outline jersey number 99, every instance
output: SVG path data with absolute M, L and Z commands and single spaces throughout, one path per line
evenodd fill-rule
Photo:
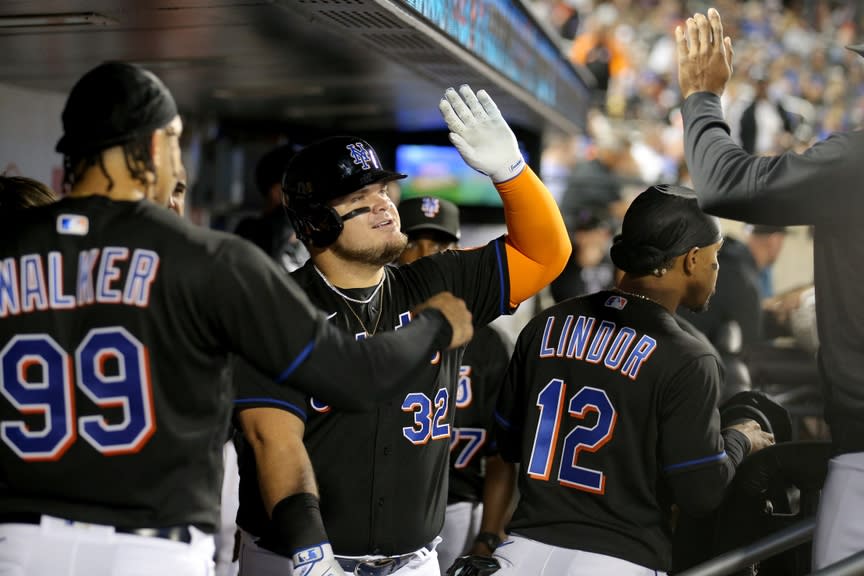
M 0 438 L 21 458 L 27 461 L 49 461 L 59 459 L 75 441 L 78 434 L 99 452 L 108 456 L 138 452 L 155 432 L 148 352 L 143 344 L 121 327 L 91 329 L 75 351 L 74 365 L 68 353 L 48 334 L 17 335 L 0 352 L 0 392 L 23 415 L 39 414 L 45 419 L 42 430 L 32 430 L 25 421 L 6 421 L 0 424 Z M 75 384 L 98 408 L 120 408 L 121 417 L 116 422 L 109 422 L 103 415 L 86 415 L 76 419 Z M 27 377 L 34 365 L 38 367 L 33 378 Z M 114 368 L 110 372 L 106 369 L 109 361 Z
M 568 414 L 583 421 L 589 411 L 597 412 L 597 420 L 593 427 L 578 425 L 568 433 L 563 443 L 558 480 L 563 485 L 592 493 L 603 494 L 605 490 L 605 477 L 604 472 L 576 465 L 580 451 L 596 452 L 613 437 L 617 414 L 605 391 L 585 385 L 569 401 Z M 560 379 L 552 379 L 538 395 L 536 404 L 541 413 L 537 427 L 527 474 L 533 479 L 547 481 L 550 475 L 566 395 L 566 383 Z

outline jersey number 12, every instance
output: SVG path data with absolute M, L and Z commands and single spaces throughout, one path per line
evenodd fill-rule
M 617 418 L 617 413 L 605 391 L 585 385 L 569 400 L 568 414 L 572 417 L 582 420 L 592 411 L 597 413 L 596 423 L 591 427 L 578 425 L 570 431 L 564 439 L 558 476 L 558 480 L 562 485 L 593 493 L 603 494 L 605 490 L 605 474 L 601 471 L 576 465 L 581 451 L 595 452 L 612 439 Z M 540 410 L 540 414 L 527 473 L 530 478 L 544 481 L 549 479 L 557 443 L 558 434 L 562 419 L 567 385 L 562 379 L 552 379 L 538 394 L 536 404 Z

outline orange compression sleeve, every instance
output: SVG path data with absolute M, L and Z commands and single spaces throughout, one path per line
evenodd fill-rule
M 570 255 L 572 247 L 561 213 L 552 195 L 531 168 L 527 167 L 516 177 L 496 185 L 503 202 L 507 230 L 506 249 L 508 263 L 510 287 L 510 305 L 514 307 L 535 294 L 557 277 L 564 268 Z

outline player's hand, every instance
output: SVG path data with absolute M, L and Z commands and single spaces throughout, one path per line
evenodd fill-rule
M 301 549 L 292 556 L 294 576 L 346 576 L 346 574 L 336 560 L 333 553 L 331 545 L 328 543 Z
M 488 576 L 500 570 L 500 564 L 495 558 L 483 556 L 477 556 L 470 555 L 459 557 L 449 568 L 446 573 L 447 576 Z
M 525 164 L 515 136 L 494 102 L 484 90 L 478 91 L 476 95 L 468 85 L 462 85 L 459 89 L 459 94 L 454 88 L 448 88 L 439 104 L 439 108 L 450 130 L 449 138 L 469 166 L 482 173 L 487 175 L 495 182 L 503 182 L 516 176 L 524 169 Z
M 693 93 L 703 91 L 708 91 L 720 96 L 724 91 L 733 69 L 733 53 L 731 39 L 723 36 L 723 29 L 720 16 L 716 9 L 712 8 L 708 10 L 708 16 L 698 13 L 686 20 L 686 30 L 680 26 L 675 27 L 678 61 L 678 73 L 681 96 L 685 99 Z
M 767 447 L 775 444 L 774 435 L 770 433 L 763 431 L 758 423 L 753 420 L 747 420 L 728 426 L 728 428 L 734 429 L 744 434 L 748 439 L 750 443 L 750 450 L 748 454 L 753 454 Z
M 415 308 L 414 313 L 418 314 L 427 308 L 434 308 L 440 311 L 451 325 L 452 331 L 452 337 L 449 348 L 455 348 L 467 344 L 473 336 L 473 329 L 472 316 L 463 299 L 455 297 L 451 292 L 442 292 L 433 296 Z

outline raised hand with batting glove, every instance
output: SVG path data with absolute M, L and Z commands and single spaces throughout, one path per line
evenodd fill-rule
M 444 97 L 439 104 L 439 108 L 450 130 L 449 139 L 457 149 L 467 164 L 476 170 L 488 176 L 497 183 L 506 181 L 518 175 L 524 169 L 525 164 L 514 133 L 502 116 L 497 106 L 484 89 L 476 93 L 467 85 L 462 85 L 458 92 L 452 88 L 447 89 Z

